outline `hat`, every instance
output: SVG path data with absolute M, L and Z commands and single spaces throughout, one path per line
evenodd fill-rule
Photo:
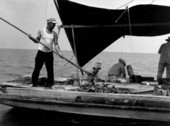
M 100 62 L 96 62 L 93 68 L 94 69 L 101 69 L 101 63 Z
M 49 22 L 56 24 L 57 23 L 55 18 L 49 18 L 48 20 L 47 18 L 47 23 L 51 23 Z
M 169 36 L 166 40 L 166 41 L 170 41 L 170 37 Z
M 119 57 L 119 62 L 123 63 L 124 66 L 126 66 L 126 63 L 124 59 L 120 58 Z

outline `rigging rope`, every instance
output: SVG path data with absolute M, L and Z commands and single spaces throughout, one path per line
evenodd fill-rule
M 124 11 L 118 18 L 115 22 L 116 24 L 119 20 L 124 14 L 127 10 L 127 7 Z
M 57 72 L 61 70 L 68 65 L 69 62 L 66 62 L 64 65 L 54 72 Z M 71 56 L 70 61 L 72 61 L 72 59 L 74 56 L 73 54 L 72 57 Z
M 128 13 L 128 15 L 129 27 L 130 35 L 132 35 L 132 30 L 131 25 L 130 14 L 128 6 L 127 5 L 126 9 Z
M 155 1 L 156 0 L 151 0 L 153 1 L 149 4 L 153 4 Z
M 47 0 L 45 8 L 45 18 L 47 21 L 47 8 L 49 1 L 50 0 Z
M 118 9 L 122 8 L 122 7 L 126 6 L 134 1 L 135 0 L 132 0 L 127 3 L 117 8 Z

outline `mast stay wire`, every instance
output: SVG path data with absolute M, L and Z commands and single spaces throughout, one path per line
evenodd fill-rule
M 128 5 L 134 1 L 135 0 L 132 0 L 128 2 L 127 3 L 120 6 L 121 7 L 116 8 L 116 10 Z
M 126 8 L 123 13 L 119 16 L 115 22 L 116 24 L 119 20 L 124 14 L 127 10 L 127 8 Z
M 122 5 L 116 9 L 116 10 L 121 8 L 125 6 L 126 6 L 126 8 L 123 13 L 119 16 L 115 22 L 116 24 L 119 20 L 124 14 L 127 10 L 128 9 L 127 6 L 128 5 L 134 1 L 135 0 L 132 0 L 127 3 Z
M 132 31 L 131 22 L 130 18 L 131 20 L 130 16 L 130 12 L 128 6 L 126 7 L 128 11 L 126 12 L 128 12 L 128 16 L 129 28 L 130 36 L 132 36 Z M 133 50 L 134 50 L 133 45 L 133 39 L 131 39 L 132 49 Z M 135 80 L 137 83 L 137 76 L 135 76 Z
M 128 6 L 125 8 L 127 8 L 128 16 L 129 27 L 129 31 L 131 37 L 132 35 L 132 28 L 131 23 L 130 12 Z M 133 53 L 134 49 L 133 44 L 133 39 L 131 38 L 132 51 Z
M 134 1 L 135 0 L 132 0 L 130 1 L 125 4 L 124 4 L 117 8 L 115 9 L 119 9 L 123 7 L 128 5 Z M 149 4 L 153 4 L 156 0 L 152 0 Z
M 128 5 L 134 1 L 135 0 L 132 0 L 127 3 L 123 5 L 122 5 L 116 9 L 116 10 L 121 8 L 125 6 L 126 6 L 126 8 L 123 13 L 119 16 L 115 22 L 116 24 L 119 20 L 124 14 L 127 10 L 128 9 L 127 6 Z
M 157 0 L 152 0 L 151 3 L 148 4 L 152 4 Z
M 47 21 L 47 9 L 49 2 L 49 0 L 47 0 L 45 7 L 45 18 Z

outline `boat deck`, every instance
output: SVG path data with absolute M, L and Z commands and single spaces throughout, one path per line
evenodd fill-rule
M 54 87 L 53 85 L 52 90 L 59 90 L 74 91 L 87 92 L 106 93 L 117 93 L 136 94 L 153 94 L 154 89 L 155 85 L 158 85 L 157 82 L 152 82 L 134 83 L 122 83 L 106 82 L 96 82 L 95 85 L 92 85 L 88 83 L 79 80 L 68 78 L 57 78 L 56 77 Z M 26 88 L 36 88 L 34 87 L 32 87 L 31 82 L 31 77 L 30 75 L 26 75 L 22 77 L 20 77 L 11 81 L 2 83 L 1 86 L 6 87 L 11 87 Z M 45 77 L 40 77 L 39 80 L 39 87 L 36 87 L 37 90 L 38 89 L 43 89 L 43 88 L 47 89 L 45 82 Z

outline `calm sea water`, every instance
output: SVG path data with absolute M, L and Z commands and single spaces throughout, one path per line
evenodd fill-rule
M 102 68 L 100 71 L 99 75 L 101 78 L 105 78 L 109 69 L 113 64 L 118 62 L 118 58 L 120 58 L 120 57 L 125 59 L 127 64 L 131 64 L 135 73 L 136 74 L 144 76 L 150 76 L 156 78 L 157 72 L 157 68 L 158 64 L 159 56 L 158 54 L 150 54 L 130 53 L 123 53 L 107 52 L 103 52 L 87 63 L 83 68 L 89 71 L 90 71 L 96 62 L 101 62 L 102 64 Z M 26 75 L 31 75 L 34 68 L 34 59 L 37 51 L 35 50 L 29 50 L 9 49 L 0 49 L 0 82 L 2 82 L 16 78 L 19 76 Z M 66 61 L 60 58 L 56 55 L 54 55 L 54 65 L 55 77 L 69 77 L 77 72 L 77 68 Z M 64 56 L 68 59 L 75 63 L 75 59 L 72 52 L 70 51 L 63 51 Z M 44 66 L 41 72 L 42 75 L 46 75 L 46 70 Z
M 83 67 L 85 69 L 90 71 L 96 62 L 101 62 L 102 64 L 102 68 L 99 74 L 100 77 L 104 79 L 106 76 L 109 69 L 113 64 L 117 62 L 120 57 L 125 59 L 127 63 L 127 64 L 131 64 L 134 70 L 135 74 L 141 75 L 144 76 L 148 76 L 156 78 L 159 55 L 155 54 L 150 54 L 128 53 L 121 53 L 109 52 L 106 52 L 102 53 L 97 56 Z M 63 116 L 44 113 L 26 112 L 19 111 L 10 107 L 2 105 L 0 105 L 0 126 L 45 126 L 60 125 L 74 125 L 82 125 L 74 120 L 68 119 L 68 117 Z M 0 82 L 11 80 L 23 75 L 31 75 L 34 68 L 34 59 L 37 51 L 35 50 L 27 50 L 7 49 L 0 49 Z M 73 66 L 64 60 L 59 58 L 58 56 L 53 56 L 55 57 L 54 64 L 55 77 L 69 77 L 77 72 L 77 69 Z M 70 61 L 75 62 L 75 59 L 71 51 L 64 51 L 63 53 L 66 58 L 72 60 Z M 46 70 L 44 67 L 41 72 L 42 75 L 46 75 Z M 128 123 L 128 125 L 138 125 L 134 122 L 130 122 L 132 123 Z M 120 123 L 116 123 L 116 125 L 125 125 L 121 123 Z M 90 123 L 90 124 L 94 126 L 95 125 Z M 96 125 L 100 125 L 100 122 L 99 124 Z M 89 125 L 89 123 L 86 124 Z

